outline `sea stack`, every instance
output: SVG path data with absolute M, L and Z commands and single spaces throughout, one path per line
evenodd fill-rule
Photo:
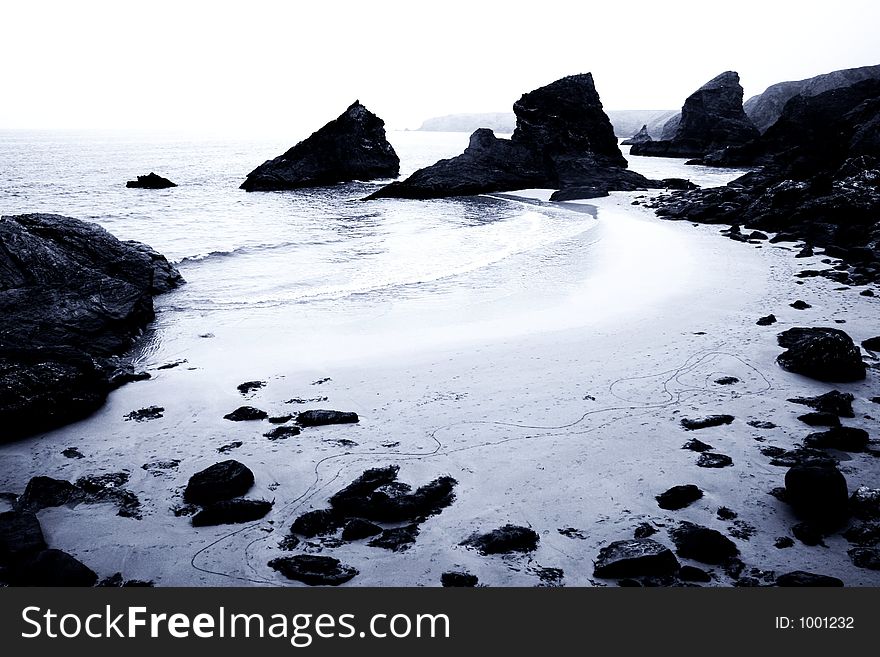
M 634 145 L 654 141 L 648 132 L 647 126 L 645 123 L 640 130 L 631 137 L 623 141 L 621 145 Z
M 666 127 L 664 127 L 664 138 L 659 141 L 645 142 L 634 145 L 630 151 L 632 155 L 697 158 L 729 146 L 739 146 L 757 137 L 759 133 L 743 110 L 743 91 L 737 72 L 727 71 L 714 78 L 688 97 L 682 108 L 680 119 L 671 138 L 666 139 Z
M 642 176 L 626 170 L 627 163 L 620 151 L 611 123 L 604 111 L 591 74 L 587 73 L 566 77 L 524 95 L 512 106 L 518 124 L 510 139 L 498 139 L 490 129 L 479 129 L 472 134 L 468 148 L 459 156 L 441 161 L 417 171 L 406 180 L 392 183 L 368 198 L 401 198 L 424 199 L 507 191 L 532 187 L 560 189 L 578 188 L 592 191 L 594 195 L 604 195 L 609 190 L 634 190 L 658 186 Z
M 136 180 L 127 181 L 126 188 L 151 189 L 164 189 L 178 186 L 168 179 L 151 172 L 147 175 L 137 176 Z
M 365 181 L 380 178 L 392 178 L 399 175 L 399 158 L 386 137 L 383 121 L 356 100 L 344 113 L 280 156 L 264 163 L 250 173 L 240 188 L 249 191 L 276 191 L 330 185 L 357 180 Z

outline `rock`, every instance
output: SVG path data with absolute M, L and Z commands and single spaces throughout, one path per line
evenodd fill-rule
M 74 459 L 81 459 L 85 457 L 77 448 L 73 447 L 69 447 L 62 451 L 62 455 L 67 458 Z
M 786 474 L 785 479 L 786 499 L 798 516 L 819 526 L 833 528 L 839 526 L 848 516 L 848 494 L 846 480 L 836 467 L 793 466 Z
M 478 550 L 482 555 L 503 554 L 514 552 L 530 552 L 536 549 L 540 538 L 537 533 L 530 529 L 525 527 L 508 524 L 484 534 L 475 533 L 459 544 Z
M 176 470 L 180 463 L 180 459 L 172 459 L 168 460 L 157 460 L 142 465 L 141 468 L 154 476 L 162 476 L 167 470 Z
M 685 418 L 681 420 L 681 425 L 687 430 L 696 430 L 730 424 L 735 418 L 731 415 L 722 414 L 708 416 L 704 418 L 694 419 Z
M 810 426 L 826 426 L 833 427 L 840 426 L 840 419 L 836 414 L 825 412 L 812 412 L 798 416 L 798 420 Z
M 178 186 L 169 180 L 152 172 L 146 175 L 137 176 L 136 180 L 127 181 L 126 188 L 151 189 L 164 189 Z
M 776 580 L 777 586 L 784 587 L 800 587 L 804 586 L 813 587 L 842 587 L 843 583 L 840 579 L 833 577 L 802 571 L 795 571 L 778 576 Z
M 414 542 L 419 533 L 419 528 L 417 524 L 411 524 L 401 527 L 383 530 L 380 535 L 368 542 L 368 546 L 373 547 L 377 547 L 399 552 L 409 549 Z
M 797 300 L 789 305 L 793 308 L 799 310 L 803 310 L 811 308 L 812 306 L 802 300 Z
M 375 536 L 382 533 L 382 528 L 375 524 L 366 520 L 358 518 L 354 518 L 346 523 L 343 529 L 341 537 L 345 541 L 353 541 Z
M 789 548 L 794 546 L 794 541 L 789 537 L 777 537 L 774 543 L 774 547 L 778 549 L 784 549 Z
M 631 137 L 621 142 L 621 145 L 633 145 L 653 141 L 653 139 L 648 132 L 647 126 L 645 123 L 640 130 Z
M 133 420 L 137 422 L 142 422 L 160 418 L 162 417 L 165 409 L 162 407 L 156 405 L 130 412 L 125 417 L 125 421 Z
M 875 295 L 874 291 L 871 289 L 866 289 L 859 292 L 860 296 L 869 297 L 874 297 Z
M 660 185 L 626 169 L 627 163 L 620 151 L 611 125 L 603 109 L 591 75 L 587 74 L 566 77 L 524 95 L 513 105 L 518 125 L 510 139 L 498 139 L 490 129 L 480 128 L 471 135 L 468 148 L 460 155 L 419 170 L 403 181 L 392 183 L 367 198 L 409 198 L 420 199 L 479 194 L 538 187 L 565 190 L 569 188 L 589 188 L 593 198 L 597 191 L 646 189 Z
M 2 440 L 11 440 L 45 431 L 87 416 L 101 406 L 115 384 L 110 382 L 119 367 L 113 356 L 125 352 L 154 316 L 152 296 L 179 286 L 183 281 L 176 269 L 145 244 L 122 242 L 97 225 L 57 215 L 33 214 L 0 217 L 0 335 L 4 336 L 0 348 L 0 423 L 4 428 Z
M 696 452 L 705 452 L 714 449 L 712 446 L 699 440 L 694 438 L 686 442 L 681 448 L 689 450 Z
M 476 587 L 478 583 L 478 577 L 469 573 L 460 571 L 448 571 L 441 574 L 441 585 L 444 587 Z
M 868 444 L 869 438 L 868 432 L 860 428 L 836 426 L 826 431 L 809 434 L 803 441 L 806 448 L 824 449 L 829 448 L 852 452 L 859 452 L 864 451 Z
M 237 390 L 243 395 L 247 395 L 266 386 L 266 381 L 258 381 L 253 381 L 245 382 L 237 386 Z
M 270 561 L 268 565 L 288 579 L 299 581 L 309 585 L 323 585 L 336 586 L 344 583 L 355 577 L 359 572 L 356 568 L 343 564 L 337 559 L 325 556 L 300 554 L 294 556 L 277 558 Z
M 267 419 L 268 415 L 265 411 L 249 406 L 241 406 L 234 411 L 224 416 L 224 419 L 237 422 L 242 421 L 251 421 Z
M 842 535 L 848 541 L 857 545 L 866 546 L 872 546 L 880 543 L 880 522 L 873 520 L 864 522 L 854 522 Z
M 706 583 L 711 582 L 711 576 L 705 571 L 699 568 L 690 565 L 682 566 L 678 574 L 679 578 L 683 581 Z
M 717 510 L 716 515 L 720 520 L 728 521 L 736 519 L 739 515 L 737 513 L 728 507 L 722 506 Z
M 747 421 L 748 425 L 754 428 L 768 430 L 773 429 L 777 427 L 773 422 L 757 420 Z
M 814 252 L 813 248 L 809 245 L 805 245 L 799 253 L 795 255 L 795 258 L 805 258 L 814 256 Z
M 217 453 L 222 453 L 224 454 L 229 452 L 242 446 L 242 441 L 234 441 L 224 445 L 216 449 Z
M 298 413 L 296 422 L 302 426 L 307 427 L 359 422 L 358 414 L 351 412 L 344 412 L 332 410 L 309 410 Z
M 778 344 L 787 350 L 777 357 L 777 361 L 783 369 L 822 381 L 847 382 L 865 379 L 865 367 L 858 348 L 854 345 L 850 337 L 843 330 L 828 328 L 791 328 L 778 335 Z
M 769 315 L 761 317 L 755 323 L 760 326 L 766 326 L 771 325 L 777 322 L 775 315 L 769 313 Z
M 715 380 L 715 383 L 719 385 L 732 385 L 738 383 L 739 379 L 735 377 L 729 376 L 725 376 Z
M 679 556 L 710 564 L 721 564 L 738 555 L 739 551 L 735 543 L 719 532 L 715 530 L 683 521 L 678 527 L 670 530 L 670 534 L 676 546 L 676 551 Z
M 17 499 L 17 508 L 37 512 L 44 508 L 60 506 L 78 500 L 78 492 L 75 486 L 68 481 L 56 479 L 44 476 L 38 476 L 32 478 L 28 483 L 23 494 Z
M 708 82 L 686 99 L 682 109 L 680 119 L 673 135 L 669 136 L 665 133 L 660 141 L 644 142 L 631 146 L 631 155 L 671 157 L 700 158 L 708 153 L 731 146 L 742 145 L 760 135 L 743 110 L 743 92 L 737 72 L 727 71 Z
M 247 191 L 262 191 L 285 190 L 330 185 L 357 180 L 366 181 L 378 178 L 393 178 L 398 176 L 400 161 L 391 144 L 387 141 L 383 121 L 356 100 L 344 113 L 280 156 L 264 163 L 249 173 L 241 188 Z
M 873 520 L 880 520 L 880 488 L 871 488 L 867 486 L 859 486 L 852 494 L 849 502 L 852 515 L 857 518 L 868 521 Z
M 792 534 L 805 545 L 810 546 L 824 545 L 824 540 L 825 533 L 820 526 L 809 522 L 804 522 L 796 524 L 792 528 Z
M 270 416 L 267 420 L 272 424 L 283 424 L 293 419 L 294 417 L 291 413 L 286 415 L 276 416 Z
M 847 551 L 854 565 L 858 567 L 873 570 L 880 570 L 880 549 L 873 547 L 856 547 Z
M 254 478 L 252 471 L 243 464 L 234 460 L 227 460 L 215 464 L 193 475 L 190 479 L 184 493 L 184 499 L 188 502 L 204 505 L 244 495 L 253 486 Z
M 876 352 L 880 352 L 880 336 L 865 339 L 861 344 L 863 348 L 869 351 Z
M 699 455 L 696 465 L 699 467 L 708 468 L 721 468 L 731 466 L 733 465 L 732 458 L 724 454 L 705 452 Z
M 273 506 L 273 502 L 262 500 L 236 499 L 217 501 L 207 505 L 192 518 L 192 525 L 196 527 L 251 522 L 264 517 L 270 512 Z
M 601 578 L 621 578 L 658 575 L 671 575 L 679 569 L 678 561 L 669 548 L 649 538 L 616 541 L 602 548 L 594 564 L 594 576 Z
M 647 522 L 641 522 L 636 528 L 633 532 L 634 538 L 638 539 L 643 538 L 647 538 L 657 533 L 658 530 L 651 524 Z M 585 539 L 587 536 L 579 536 Z
M 94 572 L 71 555 L 56 549 L 46 549 L 39 553 L 31 560 L 12 571 L 11 583 L 21 586 L 52 587 L 91 587 L 97 582 L 98 578 Z
M 852 407 L 854 396 L 849 393 L 844 393 L 834 390 L 824 394 L 813 397 L 800 397 L 788 399 L 789 402 L 805 405 L 810 407 L 821 413 L 830 413 L 842 417 L 853 418 L 854 414 Z
M 337 512 L 331 509 L 318 509 L 300 515 L 293 523 L 291 529 L 292 533 L 301 535 L 307 538 L 335 533 L 343 524 L 345 520 L 343 516 Z
M 274 440 L 285 439 L 299 435 L 301 431 L 300 427 L 294 426 L 279 426 L 263 434 L 266 437 L 270 440 Z
M 839 461 L 822 450 L 798 448 L 791 450 L 785 450 L 781 448 L 774 448 L 768 447 L 760 449 L 763 455 L 771 457 L 770 465 L 785 467 L 792 467 L 797 465 L 823 467 L 835 467 Z
M 684 508 L 699 499 L 703 497 L 703 491 L 693 484 L 674 486 L 655 497 L 660 508 L 667 510 L 678 510 Z
M 39 522 L 34 513 L 26 511 L 14 511 L 0 512 L 0 565 L 8 564 L 22 561 L 35 555 L 47 547 Z

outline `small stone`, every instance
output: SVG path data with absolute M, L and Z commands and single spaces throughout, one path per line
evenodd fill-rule
M 696 463 L 698 467 L 709 468 L 721 468 L 731 466 L 733 465 L 732 458 L 726 455 L 717 453 L 705 452 L 700 455 Z
M 718 509 L 716 514 L 719 519 L 727 521 L 736 519 L 739 515 L 737 513 L 728 507 L 723 506 Z
M 719 415 L 713 415 L 702 418 L 696 419 L 685 418 L 681 420 L 681 425 L 687 430 L 696 430 L 724 425 L 730 424 L 735 418 L 731 415 L 721 414 Z
M 296 420 L 299 425 L 306 427 L 311 427 L 335 424 L 356 423 L 360 420 L 355 412 L 345 412 L 330 410 L 322 410 L 310 410 L 299 413 Z
M 777 318 L 773 314 L 769 314 L 769 315 L 761 317 L 755 323 L 760 326 L 768 326 L 773 324 L 777 322 Z
M 693 484 L 674 486 L 655 497 L 660 508 L 667 510 L 678 510 L 690 505 L 695 501 L 703 497 L 703 491 Z
M 344 583 L 355 577 L 359 572 L 356 568 L 343 564 L 337 559 L 325 556 L 301 554 L 289 557 L 283 557 L 274 559 L 267 564 L 287 578 L 302 582 L 308 585 L 323 585 L 336 586 Z
M 73 447 L 69 447 L 62 451 L 62 455 L 67 458 L 76 459 L 81 459 L 85 457 L 77 448 Z
M 237 422 L 242 421 L 252 421 L 265 419 L 269 416 L 265 411 L 249 406 L 243 406 L 224 416 L 224 419 Z
M 536 550 L 539 540 L 538 534 L 529 528 L 508 524 L 484 534 L 476 533 L 459 544 L 476 549 L 483 555 L 500 554 L 515 552 L 530 552 Z
M 781 537 L 777 537 L 774 543 L 774 547 L 778 549 L 784 549 L 789 548 L 794 546 L 794 541 L 792 538 L 785 536 Z
M 790 308 L 791 307 L 798 310 L 803 310 L 811 308 L 812 306 L 802 300 L 798 300 L 790 304 Z
M 712 446 L 697 439 L 693 438 L 686 442 L 681 448 L 697 452 L 705 452 L 714 449 Z

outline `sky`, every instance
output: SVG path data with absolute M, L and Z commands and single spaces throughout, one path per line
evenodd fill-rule
M 880 64 L 880 1 L 854 0 L 785 2 L 742 0 L 733 3 L 681 0 L 641 2 L 447 0 L 430 2 L 387 0 L 250 0 L 238 2 L 190 0 L 131 2 L 95 0 L 0 0 L 0 128 L 129 129 L 221 132 L 232 134 L 308 133 L 339 114 L 357 98 L 381 117 L 391 129 L 417 128 L 423 119 L 452 113 L 506 111 L 521 94 L 569 74 L 592 72 L 605 109 L 678 109 L 688 94 L 722 71 L 738 70 L 747 98 L 778 81 L 799 79 L 842 68 Z

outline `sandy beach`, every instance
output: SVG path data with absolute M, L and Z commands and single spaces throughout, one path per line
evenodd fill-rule
M 402 552 L 317 538 L 298 550 L 333 556 L 361 571 L 347 586 L 438 586 L 445 570 L 468 570 L 489 586 L 616 585 L 593 577 L 593 562 L 602 546 L 627 537 L 646 521 L 659 530 L 653 538 L 671 546 L 667 530 L 687 520 L 732 536 L 747 571 L 811 571 L 841 578 L 847 586 L 880 585 L 878 572 L 854 567 L 844 538 L 834 534 L 821 546 L 773 547 L 797 521 L 787 506 L 768 493 L 782 484 L 786 468 L 772 466 L 760 447 L 792 448 L 813 430 L 796 419 L 808 409 L 785 400 L 835 389 L 854 394 L 855 419 L 843 423 L 876 432 L 875 373 L 861 383 L 829 385 L 786 372 L 776 365 L 776 334 L 792 326 L 833 326 L 845 329 L 857 343 L 878 333 L 878 301 L 823 278 L 795 278 L 800 269 L 821 268 L 822 255 L 795 261 L 793 244 L 743 244 L 718 235 L 721 227 L 663 221 L 632 201 L 646 192 L 620 193 L 578 205 L 585 227 L 541 253 L 543 258 L 562 258 L 572 274 L 563 281 L 541 280 L 542 262 L 521 271 L 536 278 L 494 289 L 488 282 L 511 264 L 503 260 L 484 269 L 485 291 L 461 299 L 447 289 L 435 298 L 402 294 L 363 315 L 354 310 L 257 310 L 247 316 L 209 315 L 172 326 L 162 304 L 174 305 L 174 292 L 157 300 L 159 342 L 145 338 L 139 362 L 154 378 L 123 387 L 90 419 L 44 435 L 0 446 L 0 490 L 18 494 L 36 474 L 72 480 L 82 475 L 129 471 L 128 488 L 139 496 L 143 519 L 118 517 L 112 504 L 48 508 L 38 513 L 48 544 L 71 553 L 104 578 L 116 572 L 161 586 L 294 585 L 266 565 L 270 559 L 287 554 L 278 546 L 298 514 L 328 506 L 328 498 L 368 468 L 399 464 L 399 479 L 416 487 L 444 474 L 457 479 L 454 504 L 422 523 L 415 545 Z M 191 474 L 228 457 L 251 467 L 257 480 L 247 497 L 275 501 L 271 514 L 252 524 L 198 528 L 172 513 Z M 359 424 L 312 428 L 286 440 L 267 440 L 268 422 L 230 422 L 222 417 L 244 403 L 278 416 L 316 407 L 358 412 Z M 531 555 L 483 556 L 458 544 L 472 534 L 508 523 L 532 527 L 541 539 Z M 859 485 L 877 486 L 880 460 L 869 453 L 837 453 L 851 493 Z M 678 484 L 697 484 L 705 497 L 677 512 L 660 510 L 654 496 Z M 697 468 L 697 453 L 680 448 L 690 438 L 698 438 L 734 460 L 730 468 Z M 722 413 L 736 417 L 729 425 L 687 432 L 679 420 Z M 165 408 L 162 418 L 141 422 L 124 420 L 128 412 L 153 405 Z M 722 568 L 701 566 L 713 574 L 709 585 L 730 586 L 733 580 Z M 542 203 L 544 192 L 513 193 L 523 204 Z M 235 387 L 253 379 L 267 384 L 244 397 Z M 757 327 L 756 319 L 773 312 L 780 322 Z M 721 506 L 737 512 L 735 521 L 717 518 Z M 75 446 L 85 458 L 66 458 L 61 450 Z M 772 421 L 774 429 L 753 429 L 752 420 Z M 799 298 L 813 306 L 803 311 L 788 306 Z M 725 375 L 739 380 L 730 386 L 714 382 Z M 141 466 L 176 459 L 175 467 Z M 241 445 L 219 454 L 217 449 L 240 441 Z M 186 359 L 174 368 L 156 368 Z

